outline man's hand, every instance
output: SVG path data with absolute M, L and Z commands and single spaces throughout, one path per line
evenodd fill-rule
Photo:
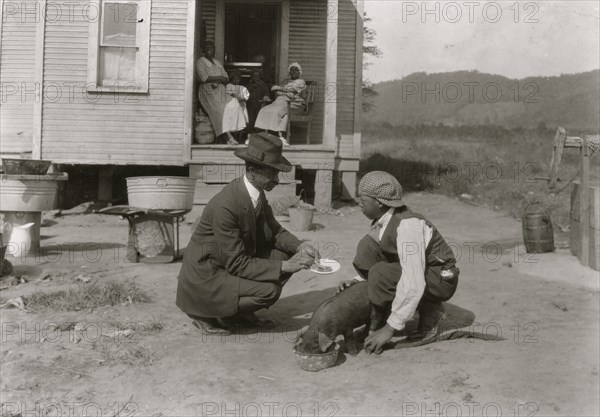
M 306 257 L 312 258 L 312 260 L 311 265 L 314 261 L 318 261 L 320 259 L 320 255 L 313 243 L 309 242 L 302 242 L 298 247 L 297 249 L 297 253 L 300 254 L 303 258 Z
M 358 282 L 360 281 L 353 279 L 351 280 L 343 280 L 339 283 L 338 288 L 336 294 L 340 292 Z
M 295 273 L 301 270 L 306 269 L 309 267 L 305 265 L 297 262 L 291 261 L 282 261 L 281 272 L 290 273 Z
M 371 353 L 380 354 L 385 344 L 390 341 L 394 333 L 394 329 L 387 323 L 385 326 L 371 334 L 366 338 L 364 346 L 365 351 Z
M 297 252 L 296 254 L 292 256 L 289 260 L 290 262 L 299 264 L 307 268 L 308 268 L 314 263 L 314 259 L 306 254 L 305 252 Z

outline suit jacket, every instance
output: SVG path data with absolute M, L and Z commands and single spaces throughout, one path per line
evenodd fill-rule
M 181 270 L 179 274 L 176 303 L 179 308 L 186 313 L 204 317 L 226 317 L 235 314 L 238 308 L 238 287 L 240 279 L 278 283 L 281 275 L 281 262 L 267 259 L 273 248 L 290 254 L 295 252 L 301 241 L 282 227 L 275 219 L 271 208 L 268 203 L 264 205 L 261 216 L 256 217 L 251 199 L 242 177 L 234 180 L 209 201 L 185 251 Z

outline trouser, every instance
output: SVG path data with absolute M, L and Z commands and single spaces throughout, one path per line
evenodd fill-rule
M 274 304 L 279 299 L 283 287 L 293 274 L 282 272 L 279 283 L 251 281 L 253 280 L 240 279 L 239 288 L 239 301 L 238 314 L 248 314 L 263 308 L 267 308 Z M 290 255 L 277 249 L 273 249 L 264 257 L 273 261 L 285 261 L 289 259 Z
M 374 307 L 385 310 L 388 312 L 395 297 L 398 283 L 401 278 L 402 270 L 400 262 L 390 262 L 385 256 L 379 245 L 368 234 L 359 241 L 353 265 L 360 276 L 368 281 L 369 300 Z M 459 270 L 455 267 L 433 266 L 425 266 L 425 291 L 417 309 L 420 313 L 434 309 L 443 301 L 449 300 L 457 288 Z M 442 270 L 452 271 L 452 277 L 441 277 Z
M 279 299 L 283 287 L 291 277 L 293 273 L 281 273 L 279 282 L 261 282 L 239 278 L 239 284 L 238 293 L 239 297 L 238 304 L 238 313 L 232 317 L 242 316 L 273 305 Z M 257 254 L 257 257 L 274 261 L 281 261 L 288 260 L 291 255 L 276 249 L 267 248 L 261 253 Z M 188 314 L 191 319 L 203 319 L 194 315 Z

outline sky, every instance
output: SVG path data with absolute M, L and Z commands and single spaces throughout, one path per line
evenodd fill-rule
M 431 73 L 464 70 L 475 70 L 519 79 L 531 76 L 550 76 L 583 72 L 600 68 L 599 0 L 573 1 L 525 1 L 438 1 L 364 0 L 365 11 L 373 20 L 367 24 L 377 32 L 376 42 L 382 52 L 382 57 L 367 59 L 371 64 L 364 73 L 371 83 L 401 78 L 415 72 Z

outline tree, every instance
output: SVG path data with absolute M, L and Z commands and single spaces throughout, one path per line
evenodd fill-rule
M 363 13 L 363 44 L 362 48 L 363 56 L 363 73 L 373 63 L 366 62 L 366 57 L 373 57 L 378 58 L 383 54 L 375 43 L 376 31 L 367 25 L 373 20 L 369 17 L 368 17 L 366 12 Z M 373 100 L 378 94 L 374 89 L 372 83 L 363 76 L 362 83 L 362 108 L 364 112 L 367 112 L 373 108 Z

